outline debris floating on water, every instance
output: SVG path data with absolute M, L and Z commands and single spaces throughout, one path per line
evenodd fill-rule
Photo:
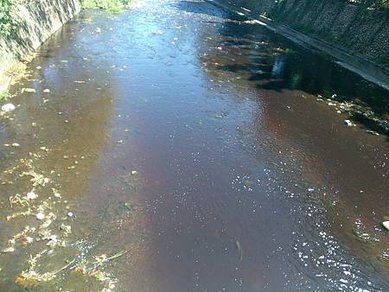
M 11 112 L 16 109 L 15 105 L 14 105 L 11 103 L 6 103 L 8 104 L 4 104 L 1 108 L 2 111 L 5 112 Z
M 28 207 L 29 205 L 29 201 L 24 198 L 22 198 L 19 194 L 15 194 L 17 195 L 11 196 L 10 195 L 9 200 L 11 208 L 14 206 L 12 205 L 18 205 L 24 207 Z
M 354 126 L 354 124 L 348 119 L 347 119 L 344 121 L 347 126 Z
M 242 261 L 243 261 L 243 249 L 239 241 L 237 240 L 235 240 L 235 244 L 238 250 L 239 254 L 239 260 Z
M 366 130 L 367 133 L 378 136 L 380 135 L 378 132 L 370 130 Z
M 34 239 L 32 237 L 28 236 L 25 238 L 27 244 L 28 243 L 32 243 Z
M 43 220 L 45 217 L 44 213 L 42 212 L 40 212 L 36 214 L 36 218 L 39 220 Z
M 31 88 L 24 88 L 22 89 L 22 93 L 25 92 L 30 93 L 34 93 L 37 91 L 35 89 Z
M 64 232 L 66 234 L 70 234 L 71 232 L 71 226 L 69 225 L 65 225 L 67 224 L 62 223 L 60 227 L 60 230 Z
M 38 196 L 33 190 L 31 191 L 26 194 L 26 198 L 29 200 L 34 200 L 38 198 Z
M 22 173 L 22 176 L 30 176 L 32 177 L 30 181 L 34 183 L 33 184 L 34 187 L 40 185 L 40 186 L 44 186 L 51 181 L 50 180 L 50 179 L 45 177 L 41 174 L 37 174 L 35 171 L 31 170 L 30 171 Z
M 48 241 L 46 245 L 50 247 L 50 248 L 54 248 L 56 245 L 57 247 L 58 241 L 57 235 L 51 235 L 50 237 L 49 235 Z
M 13 247 L 9 247 L 4 249 L 1 251 L 4 253 L 11 253 L 15 251 L 15 248 Z

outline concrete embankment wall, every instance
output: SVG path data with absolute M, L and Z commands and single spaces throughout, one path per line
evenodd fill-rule
M 264 16 L 270 19 L 273 24 L 290 28 L 300 33 L 302 33 L 317 40 L 323 41 L 350 54 L 374 63 L 388 73 L 389 63 L 389 13 L 388 9 L 369 8 L 361 5 L 356 5 L 347 1 L 337 0 L 282 0 L 278 1 L 270 0 L 263 0 L 259 1 L 255 0 L 215 0 L 213 1 L 236 9 L 245 13 L 252 17 L 260 20 Z
M 55 32 L 65 23 L 81 10 L 80 0 L 24 0 L 17 3 L 13 8 L 12 13 L 16 26 L 16 30 L 10 37 L 0 37 L 0 76 L 15 62 L 20 60 L 27 55 L 35 51 L 40 46 Z

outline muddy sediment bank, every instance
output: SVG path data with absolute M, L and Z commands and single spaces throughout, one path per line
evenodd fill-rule
M 57 0 L 44 0 L 40 1 L 35 1 L 21 2 L 13 6 L 12 11 L 12 16 L 17 28 L 14 30 L 10 36 L 0 36 L 0 89 L 6 89 L 11 79 L 6 73 L 11 66 L 23 59 L 28 55 L 32 53 L 39 47 L 55 32 L 81 10 L 81 5 L 79 0 L 67 0 L 63 1 Z

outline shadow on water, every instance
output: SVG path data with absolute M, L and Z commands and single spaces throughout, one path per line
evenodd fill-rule
M 305 205 L 312 201 L 316 213 L 311 220 L 302 219 L 304 241 L 311 237 L 321 237 L 318 233 L 326 221 L 320 222 L 321 215 L 331 222 L 332 226 L 327 229 L 353 254 L 364 259 L 361 266 L 372 263 L 360 271 L 368 276 L 372 274 L 382 275 L 382 283 L 387 283 L 387 272 L 379 269 L 383 262 L 382 252 L 387 246 L 387 237 L 380 226 L 383 216 L 386 212 L 386 194 L 387 184 L 383 178 L 387 176 L 386 160 L 387 144 L 375 144 L 376 137 L 365 134 L 353 136 L 360 131 L 341 124 L 346 115 L 336 113 L 328 108 L 327 103 L 346 103 L 350 102 L 373 111 L 377 117 L 388 118 L 388 92 L 333 63 L 330 59 L 295 45 L 261 27 L 244 22 L 242 23 L 226 23 L 219 28 L 220 38 L 212 43 L 213 48 L 208 55 L 202 54 L 202 62 L 206 65 L 211 78 L 221 82 L 227 78 L 238 90 L 249 87 L 255 92 L 257 101 L 263 109 L 258 111 L 253 132 L 256 143 L 247 147 L 260 161 L 265 155 L 260 151 L 268 145 L 276 152 L 290 155 L 292 167 L 286 177 L 287 192 L 291 193 L 289 204 L 304 212 L 311 207 Z M 295 191 L 292 182 L 296 182 L 295 186 L 306 183 L 308 192 L 317 193 L 317 197 L 304 195 L 304 189 Z M 339 247 L 331 246 L 330 254 L 341 257 L 334 261 L 343 261 L 344 255 Z M 281 177 L 288 173 L 282 165 L 275 161 L 275 171 Z M 362 115 L 366 120 L 360 123 L 371 129 L 377 129 L 375 124 Z M 282 187 L 278 187 L 275 196 L 282 196 Z M 312 95 L 321 96 L 322 105 Z M 324 259 L 325 250 L 317 253 Z M 308 274 L 318 266 L 309 267 Z M 328 198 L 328 193 L 335 193 L 334 197 Z M 362 156 L 361 149 L 369 149 Z M 362 190 L 368 190 L 369 195 L 364 195 Z M 248 97 L 243 94 L 238 95 L 243 98 Z M 352 119 L 357 120 L 357 112 Z M 382 165 L 377 172 L 377 165 Z M 307 187 L 312 184 L 318 187 Z M 264 127 L 267 132 L 263 134 Z
M 250 81 L 254 83 L 257 88 L 271 90 L 280 92 L 286 89 L 303 91 L 313 95 L 320 96 L 325 99 L 329 99 L 339 102 L 351 102 L 357 106 L 358 110 L 351 112 L 351 118 L 368 128 L 383 134 L 389 135 L 389 126 L 387 120 L 389 116 L 389 92 L 381 87 L 363 79 L 358 75 L 340 66 L 328 57 L 296 45 L 282 37 L 270 32 L 265 28 L 248 23 L 235 23 L 227 22 L 219 31 L 227 39 L 221 44 L 226 50 L 239 49 L 244 61 L 236 58 L 234 63 L 229 60 L 227 64 L 219 64 L 218 69 L 225 71 L 243 74 Z M 383 121 L 379 123 L 375 122 L 375 118 Z M 366 116 L 365 112 L 373 113 Z

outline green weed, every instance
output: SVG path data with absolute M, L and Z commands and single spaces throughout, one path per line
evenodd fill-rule
M 8 99 L 10 96 L 9 92 L 7 91 L 4 91 L 0 92 L 0 101 L 4 101 Z
M 132 0 L 83 0 L 82 3 L 83 8 L 88 9 L 101 9 L 109 11 L 113 13 L 118 13 L 122 12 L 125 6 L 129 4 Z
M 12 16 L 12 8 L 14 0 L 1 0 L 0 3 L 0 37 L 9 37 L 15 28 L 15 25 L 14 20 Z

